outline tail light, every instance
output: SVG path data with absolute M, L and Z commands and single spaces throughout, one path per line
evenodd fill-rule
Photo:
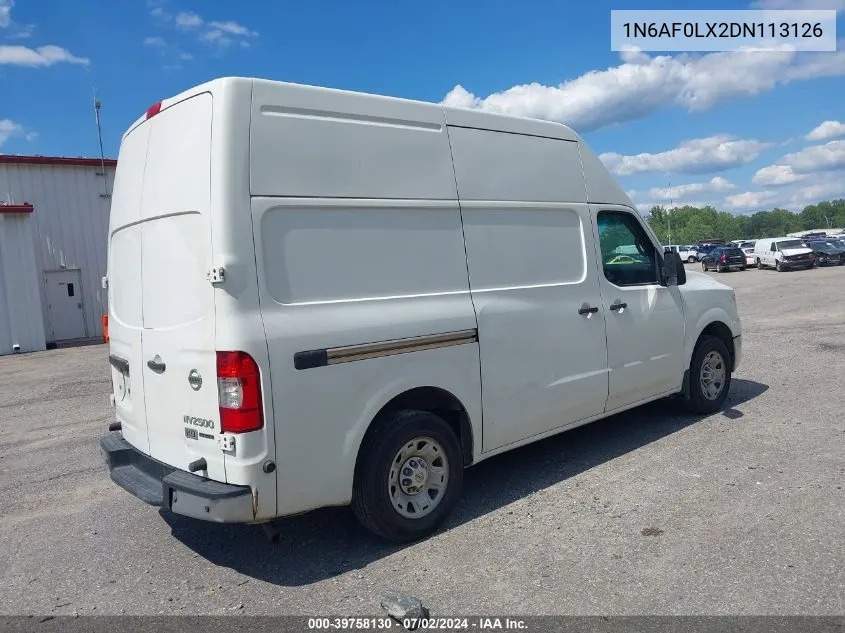
M 240 433 L 258 430 L 264 426 L 260 382 L 260 371 L 254 359 L 244 352 L 217 351 L 217 376 L 221 432 Z
M 722 263 L 726 263 L 726 255 L 722 254 L 724 255 L 721 255 L 721 261 Z
M 108 320 L 108 314 L 104 314 L 102 317 L 103 341 L 103 343 L 109 343 Z

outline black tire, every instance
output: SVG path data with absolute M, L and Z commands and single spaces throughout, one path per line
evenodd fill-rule
M 730 354 L 725 344 L 717 336 L 705 335 L 699 339 L 692 357 L 689 370 L 689 393 L 684 399 L 684 405 L 689 412 L 700 414 L 708 414 L 720 410 L 729 392 L 731 381 Z M 702 367 L 706 358 L 713 351 L 721 356 L 725 371 L 724 381 L 718 396 L 714 399 L 708 398 L 704 393 L 701 383 Z
M 690 263 L 694 263 L 695 261 L 695 257 L 693 256 L 689 256 L 687 260 L 689 264 Z
M 763 265 L 761 259 L 757 258 L 757 262 L 756 263 L 758 270 L 762 270 L 764 266 Z
M 783 272 L 783 268 L 781 264 L 780 260 L 776 260 L 775 264 L 775 268 L 777 272 Z
M 744 265 L 740 267 L 740 271 L 745 271 L 747 267 L 747 266 Z
M 706 272 L 708 270 L 707 263 L 704 261 L 701 262 L 702 266 L 702 270 Z
M 717 264 L 716 268 L 716 272 L 719 273 L 723 273 L 724 271 L 723 267 L 722 266 Z
M 391 541 L 404 543 L 422 539 L 434 533 L 446 518 L 461 496 L 464 468 L 460 443 L 453 430 L 442 418 L 429 412 L 414 410 L 402 410 L 393 413 L 376 422 L 361 448 L 356 469 L 352 502 L 352 510 L 359 522 L 372 533 Z M 413 440 L 422 437 L 429 437 L 442 447 L 448 470 L 448 480 L 442 498 L 430 513 L 418 519 L 404 517 L 394 508 L 388 491 L 390 474 L 394 459 L 402 448 Z

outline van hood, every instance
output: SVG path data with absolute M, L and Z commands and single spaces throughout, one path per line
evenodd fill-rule
M 797 248 L 790 248 L 782 250 L 783 255 L 787 256 L 791 256 L 807 254 L 812 253 L 812 249 L 803 247 Z
M 686 271 L 686 283 L 679 287 L 684 292 L 699 290 L 720 290 L 730 292 L 734 290 L 729 286 L 716 280 L 712 277 L 702 272 L 694 271 Z

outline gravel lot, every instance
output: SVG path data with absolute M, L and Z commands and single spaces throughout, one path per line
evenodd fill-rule
M 283 521 L 281 543 L 271 545 L 256 526 L 219 526 L 161 514 L 111 483 L 96 444 L 110 420 L 107 349 L 100 345 L 0 359 L 0 614 L 232 614 L 377 615 L 379 590 L 393 589 L 419 596 L 434 614 L 845 614 L 845 398 L 845 268 L 780 273 L 753 270 L 712 276 L 736 287 L 744 328 L 744 356 L 724 412 L 701 418 L 679 413 L 672 403 L 661 402 L 577 429 L 485 462 L 468 471 L 463 501 L 445 530 L 426 541 L 402 548 L 380 542 L 358 528 L 348 509 L 330 509 Z

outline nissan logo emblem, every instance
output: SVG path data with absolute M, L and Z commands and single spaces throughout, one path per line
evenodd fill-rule
M 189 372 L 188 381 L 191 387 L 194 391 L 198 391 L 202 385 L 202 378 L 200 374 L 197 369 L 193 369 Z

